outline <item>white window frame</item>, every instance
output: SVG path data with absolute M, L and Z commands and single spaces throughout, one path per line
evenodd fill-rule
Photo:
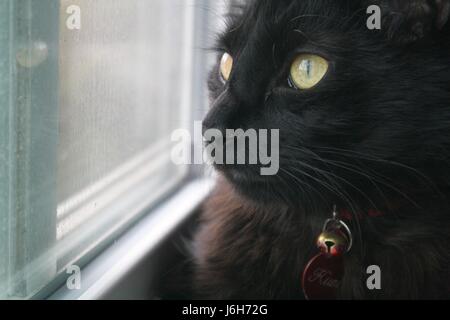
M 63 217 L 65 210 L 78 210 L 69 201 L 58 206 L 56 192 L 51 186 L 56 185 L 58 122 L 57 116 L 50 122 L 42 116 L 50 114 L 57 115 L 58 103 L 58 47 L 60 14 L 58 0 L 5 0 L 0 3 L 0 26 L 11 31 L 0 42 L 8 44 L 9 50 L 0 52 L 0 73 L 5 76 L 0 79 L 0 89 L 7 88 L 7 94 L 0 94 L 0 103 L 4 112 L 0 114 L 0 158 L 7 161 L 0 161 L 0 224 L 7 227 L 7 232 L 0 232 L 0 249 L 9 252 L 6 263 L 0 264 L 0 277 L 7 277 L 6 288 L 0 288 L 0 293 L 4 290 L 11 298 L 27 298 L 39 288 L 46 286 L 31 298 L 38 299 L 98 299 L 106 296 L 110 289 L 145 257 L 163 243 L 175 229 L 187 220 L 212 189 L 214 182 L 203 175 L 203 168 L 190 167 L 182 181 L 176 180 L 165 189 L 153 195 L 161 201 L 155 202 L 151 197 L 134 212 L 128 212 L 129 219 L 103 237 L 104 243 L 95 243 L 96 249 L 76 262 L 82 269 L 82 290 L 69 290 L 65 284 L 68 274 L 61 273 L 55 278 L 58 268 L 58 256 L 50 249 L 58 235 L 71 231 L 58 224 L 55 212 L 59 211 Z M 206 55 L 202 48 L 206 39 L 211 40 L 210 29 L 204 27 L 209 20 L 217 18 L 224 6 L 215 4 L 208 0 L 187 0 L 189 9 L 187 13 L 191 28 L 184 30 L 196 53 L 186 57 L 191 69 L 184 82 L 193 84 L 185 87 L 185 116 L 189 116 L 189 110 L 195 110 L 194 119 L 200 119 L 207 104 L 206 89 Z M 17 63 L 17 53 L 25 49 L 25 55 L 30 54 L 21 44 L 35 43 L 37 41 L 47 42 L 49 55 L 38 69 L 20 67 Z M 111 175 L 124 176 L 123 184 L 137 176 L 142 176 L 142 169 L 150 176 L 152 168 L 127 165 Z M 76 195 L 75 203 L 82 197 L 107 196 L 108 190 L 102 187 L 109 181 L 101 181 L 89 191 Z M 46 79 L 43 89 L 31 85 L 31 77 L 36 77 L 36 73 Z M 23 25 L 18 22 L 17 15 L 25 16 L 32 20 Z M 155 186 L 142 184 L 140 190 L 152 190 Z M 134 201 L 132 192 L 129 198 L 121 201 L 121 205 Z M 218 8 L 207 12 L 203 7 Z M 85 207 L 81 214 L 89 214 Z M 53 136 L 49 142 L 49 131 Z M 45 122 L 46 130 L 41 129 Z
M 34 297 L 61 300 L 88 300 L 105 299 L 109 298 L 117 285 L 130 275 L 131 270 L 135 269 L 162 246 L 166 241 L 170 241 L 170 235 L 191 217 L 211 191 L 215 183 L 214 178 L 205 176 L 203 166 L 191 166 L 187 177 L 170 196 L 162 201 L 156 206 L 147 207 L 142 210 L 145 214 L 136 214 L 143 217 L 129 229 L 116 238 L 113 245 L 107 248 L 94 258 L 88 261 L 82 269 L 82 290 L 69 290 L 64 281 L 68 275 L 63 275 L 46 289 Z M 217 15 L 222 13 L 225 7 L 222 3 L 214 5 L 208 0 L 188 0 L 190 9 L 187 13 L 191 28 L 185 28 L 186 35 L 194 50 L 188 58 L 191 63 L 190 72 L 184 82 L 192 83 L 192 87 L 187 86 L 185 110 L 191 110 L 191 132 L 193 128 L 193 119 L 201 119 L 207 107 L 208 101 L 206 94 L 207 80 L 207 71 L 214 60 L 202 47 L 206 42 L 211 41 L 211 29 L 205 27 L 213 19 L 217 19 Z M 139 292 L 138 298 L 157 298 L 147 293 L 152 287 L 151 270 L 143 269 L 147 271 L 141 275 L 141 280 L 133 289 L 135 293 L 124 293 L 121 297 L 134 296 Z M 207 6 L 217 8 L 209 12 L 202 9 Z M 210 61 L 204 62 L 208 56 Z M 47 294 L 55 290 L 51 295 Z M 54 285 L 62 283 L 61 286 Z M 219 25 L 214 27 L 223 27 Z

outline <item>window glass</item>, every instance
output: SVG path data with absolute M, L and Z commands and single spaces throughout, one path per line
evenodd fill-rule
M 28 298 L 50 283 L 69 266 L 85 262 L 140 216 L 183 182 L 189 173 L 189 167 L 174 164 L 171 160 L 171 133 L 178 128 L 190 128 L 206 97 L 204 85 L 207 66 L 205 34 L 215 22 L 205 16 L 218 18 L 212 4 L 208 6 L 209 1 L 179 0 L 0 0 L 0 206 L 0 298 Z

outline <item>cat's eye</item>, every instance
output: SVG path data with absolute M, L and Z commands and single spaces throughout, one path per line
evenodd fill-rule
M 221 59 L 220 64 L 220 73 L 221 77 L 224 81 L 228 81 L 230 77 L 232 71 L 233 65 L 233 59 L 231 55 L 227 53 L 224 53 Z
M 298 89 L 306 90 L 314 87 L 323 79 L 327 72 L 329 67 L 329 62 L 320 56 L 311 54 L 301 54 L 297 56 L 292 65 L 290 71 L 289 81 L 290 85 Z

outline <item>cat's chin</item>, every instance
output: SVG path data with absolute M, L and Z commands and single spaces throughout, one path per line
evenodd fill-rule
M 325 190 L 321 190 L 321 193 L 312 193 L 306 194 L 303 189 L 298 189 L 296 185 L 288 185 L 282 182 L 283 180 L 276 176 L 263 176 L 252 171 L 239 168 L 225 167 L 215 167 L 219 173 L 234 190 L 237 195 L 258 205 L 275 205 L 286 206 L 292 208 L 300 208 L 304 210 L 314 210 L 320 207 L 330 208 L 334 205 L 346 206 L 339 197 L 334 197 Z M 360 195 L 348 192 L 347 193 L 352 201 L 352 205 L 365 207 L 369 206 L 373 202 L 367 203 L 367 199 L 361 198 Z M 377 199 L 374 195 L 371 199 Z M 385 195 L 382 200 L 385 201 Z
M 283 187 L 277 183 L 276 179 L 272 176 L 267 176 L 253 175 L 247 172 L 233 169 L 219 171 L 221 174 L 240 196 L 244 197 L 249 200 L 262 204 L 284 204 L 284 200 L 280 193 Z

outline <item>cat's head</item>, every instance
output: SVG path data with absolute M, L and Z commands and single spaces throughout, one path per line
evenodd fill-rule
M 449 170 L 450 136 L 450 42 L 447 20 L 450 6 L 449 0 L 378 1 L 354 0 L 251 0 L 242 7 L 235 7 L 229 17 L 227 30 L 219 37 L 217 63 L 210 76 L 211 109 L 204 122 L 204 129 L 280 129 L 280 169 L 275 176 L 261 176 L 259 166 L 245 165 L 218 165 L 217 167 L 240 192 L 254 200 L 285 201 L 293 203 L 341 203 L 346 206 L 349 201 L 375 201 L 386 198 L 403 197 L 409 193 L 429 188 L 434 184 L 447 184 Z M 370 29 L 367 21 L 377 24 L 377 7 L 381 15 L 381 29 Z M 376 4 L 374 11 L 368 11 L 368 6 Z

